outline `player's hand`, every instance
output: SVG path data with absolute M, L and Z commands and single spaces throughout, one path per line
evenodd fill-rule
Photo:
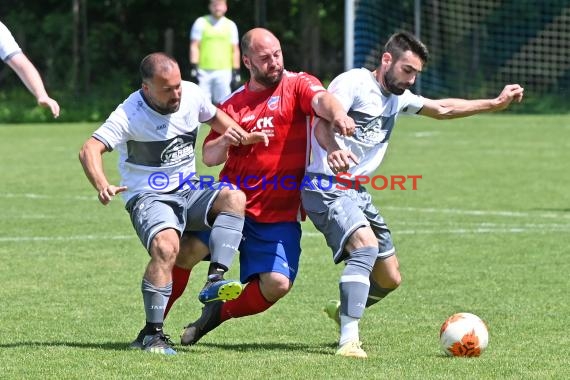
M 239 146 L 240 144 L 245 145 L 249 145 L 257 143 L 263 142 L 265 146 L 268 146 L 269 140 L 267 135 L 263 132 L 253 132 L 249 133 L 240 128 L 237 128 L 232 126 L 227 129 L 222 137 L 225 145 L 230 146 L 228 145 Z
M 517 84 L 510 84 L 505 86 L 503 90 L 498 97 L 494 100 L 496 104 L 495 110 L 499 111 L 504 109 L 508 107 L 513 100 L 519 103 L 522 101 L 524 93 L 524 88 Z
M 266 133 L 262 132 L 250 132 L 241 140 L 241 144 L 244 145 L 249 145 L 259 143 L 263 143 L 267 147 L 269 143 L 269 139 Z
M 224 145 L 228 146 L 232 145 L 235 146 L 239 146 L 244 139 L 246 138 L 247 134 L 243 129 L 231 126 L 226 129 L 226 130 L 222 136 L 222 140 Z
M 349 136 L 353 135 L 355 129 L 355 125 L 354 120 L 350 117 L 345 114 L 335 118 L 331 123 L 334 130 L 343 136 Z
M 100 202 L 104 205 L 107 205 L 113 198 L 116 195 L 127 190 L 127 186 L 121 186 L 109 185 L 99 191 L 98 198 Z
M 45 96 L 37 98 L 37 102 L 39 106 L 50 109 L 51 112 L 54 118 L 56 118 L 59 116 L 60 110 L 59 104 L 53 99 L 48 96 Z
M 333 172 L 335 174 L 343 172 L 347 172 L 351 165 L 352 164 L 359 164 L 358 157 L 354 153 L 348 150 L 334 150 L 336 151 L 329 152 L 327 156 L 327 161 L 329 166 Z

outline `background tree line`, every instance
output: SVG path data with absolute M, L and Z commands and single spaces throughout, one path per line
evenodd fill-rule
M 60 102 L 62 112 L 59 121 L 98 121 L 104 119 L 124 97 L 140 85 L 138 65 L 142 57 L 153 51 L 167 51 L 179 61 L 185 80 L 189 72 L 188 51 L 190 27 L 196 18 L 208 13 L 208 0 L 2 0 L 0 4 L 0 18 L 11 30 L 20 45 L 40 71 L 50 94 Z M 227 16 L 236 22 L 240 35 L 255 26 L 264 26 L 273 31 L 282 42 L 286 68 L 295 71 L 309 71 L 326 82 L 343 70 L 343 1 L 285 0 L 228 0 L 229 9 Z M 33 100 L 10 69 L 3 64 L 0 68 L 0 122 L 50 121 L 50 115 L 34 107 Z M 243 69 L 243 78 L 248 74 Z

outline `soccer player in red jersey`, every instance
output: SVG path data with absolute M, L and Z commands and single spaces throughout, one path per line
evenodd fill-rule
M 318 79 L 306 73 L 289 72 L 284 69 L 283 56 L 279 40 L 267 29 L 255 28 L 246 33 L 241 40 L 242 59 L 250 74 L 251 79 L 218 106 L 247 130 L 265 132 L 269 141 L 268 145 L 246 146 L 231 146 L 229 136 L 211 133 L 204 142 L 203 159 L 207 165 L 225 164 L 220 174 L 220 181 L 240 188 L 246 195 L 246 218 L 240 250 L 240 279 L 246 285 L 241 295 L 233 301 L 213 301 L 206 304 L 199 319 L 184 328 L 181 340 L 182 345 L 195 344 L 201 337 L 230 318 L 238 318 L 263 312 L 288 293 L 297 275 L 301 246 L 301 220 L 305 219 L 301 206 L 300 189 L 310 149 L 309 142 L 311 120 L 316 115 L 329 121 L 334 129 L 344 135 L 352 134 L 355 125 L 336 98 L 326 91 Z M 207 245 L 203 244 L 205 236 L 199 233 L 201 243 L 193 237 L 184 246 L 188 248 L 179 257 L 173 272 L 173 290 L 166 312 L 184 290 L 192 267 L 207 255 Z

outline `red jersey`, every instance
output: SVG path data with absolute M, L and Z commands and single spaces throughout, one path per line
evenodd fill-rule
M 300 184 L 304 176 L 310 153 L 310 131 L 313 113 L 311 101 L 316 94 L 325 90 L 320 81 L 313 76 L 306 73 L 296 73 L 284 71 L 281 82 L 275 87 L 258 92 L 249 91 L 248 82 L 241 90 L 234 93 L 218 106 L 229 115 L 247 132 L 260 131 L 265 132 L 270 139 L 267 147 L 262 143 L 243 146 L 230 146 L 227 160 L 220 174 L 220 181 L 239 187 L 247 195 L 246 215 L 256 221 L 264 223 L 298 221 L 305 218 L 301 210 Z M 217 138 L 220 135 L 212 130 L 204 142 Z

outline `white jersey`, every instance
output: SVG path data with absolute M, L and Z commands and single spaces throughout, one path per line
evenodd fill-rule
M 423 106 L 424 100 L 421 96 L 415 95 L 408 90 L 401 95 L 387 94 L 383 92 L 373 73 L 366 69 L 353 69 L 339 75 L 330 84 L 328 90 L 337 97 L 350 117 L 354 119 L 356 126 L 354 136 L 345 137 L 335 133 L 335 138 L 341 149 L 353 152 L 358 157 L 359 165 L 353 164 L 348 171 L 352 176 L 361 175 L 368 175 L 374 172 L 381 163 L 386 152 L 390 136 L 397 117 L 399 113 L 416 114 Z M 320 146 L 315 137 L 313 128 L 311 137 L 312 159 L 306 172 L 335 176 L 327 163 L 327 152 Z
M 194 83 L 183 81 L 180 108 L 174 113 L 163 115 L 153 110 L 145 101 L 140 90 L 133 93 L 113 111 L 106 121 L 93 133 L 93 137 L 100 141 L 110 150 L 116 149 L 119 153 L 119 170 L 122 180 L 121 184 L 128 187 L 127 191 L 122 193 L 125 203 L 133 196 L 141 192 L 168 192 L 174 190 L 191 178 L 195 177 L 195 157 L 194 148 L 200 125 L 214 117 L 217 109 L 199 87 Z
M 4 62 L 10 58 L 14 55 L 19 53 L 22 51 L 9 30 L 1 21 L 0 24 L 0 57 Z

